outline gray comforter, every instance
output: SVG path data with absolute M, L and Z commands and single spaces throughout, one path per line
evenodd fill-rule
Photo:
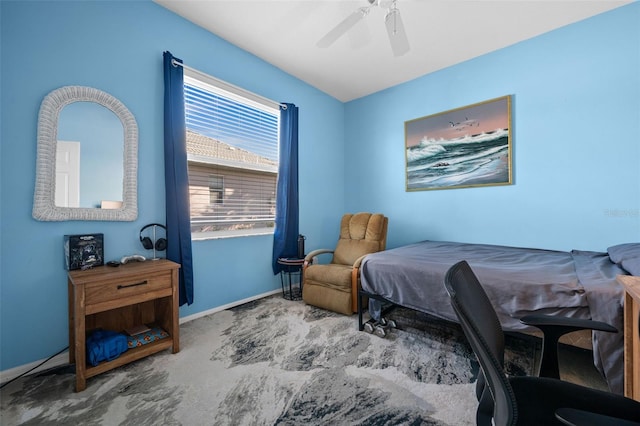
M 593 339 L 594 363 L 605 377 L 612 392 L 623 393 L 623 356 L 622 311 L 623 290 L 615 279 L 617 274 L 626 275 L 625 271 L 611 261 L 606 253 L 579 251 L 567 252 L 477 244 L 426 241 L 368 255 L 361 264 L 361 282 L 364 291 L 381 296 L 390 302 L 448 320 L 457 321 L 444 286 L 444 275 L 455 262 L 466 260 L 475 272 L 493 303 L 504 331 L 530 331 L 534 330 L 518 321 L 520 317 L 532 313 L 558 314 L 578 318 L 589 318 L 609 323 L 621 331 L 616 334 L 596 332 Z M 379 302 L 370 298 L 370 313 L 379 312 Z

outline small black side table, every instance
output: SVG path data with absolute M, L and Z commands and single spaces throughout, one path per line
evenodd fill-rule
M 300 300 L 302 297 L 302 267 L 304 263 L 304 258 L 278 258 L 277 263 L 283 266 L 280 276 L 282 288 L 283 298 L 290 300 Z

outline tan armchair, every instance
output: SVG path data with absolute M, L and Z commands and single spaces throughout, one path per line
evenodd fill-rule
M 333 311 L 349 315 L 357 311 L 357 295 L 359 283 L 361 261 L 368 254 L 384 250 L 386 245 L 388 218 L 381 214 L 359 213 L 344 215 L 341 221 L 340 234 L 335 250 L 325 249 L 314 250 L 307 255 L 303 266 L 303 286 L 302 297 L 305 303 Z M 333 254 L 331 262 L 323 264 L 317 263 L 314 259 L 321 254 Z

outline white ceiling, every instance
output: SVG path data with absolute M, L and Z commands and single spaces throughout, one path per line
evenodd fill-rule
M 373 7 L 370 14 L 328 48 L 320 48 L 315 45 L 325 34 L 358 8 L 370 4 L 366 0 L 155 0 L 155 2 L 273 65 L 342 101 L 349 101 L 450 66 L 632 2 L 613 0 L 588 1 L 584 0 L 397 0 L 411 49 L 406 55 L 393 57 L 384 22 L 386 8 Z

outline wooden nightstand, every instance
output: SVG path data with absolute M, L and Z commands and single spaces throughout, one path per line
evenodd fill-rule
M 68 276 L 69 316 L 69 360 L 76 365 L 76 392 L 86 389 L 86 379 L 171 347 L 173 353 L 179 352 L 178 285 L 178 270 L 181 265 L 164 259 L 154 261 L 132 262 L 116 267 L 102 266 L 87 270 L 69 271 Z M 168 333 L 169 337 L 128 350 L 112 361 L 102 362 L 96 366 L 86 365 L 86 342 L 87 332 L 99 328 L 121 332 L 125 329 L 142 324 L 153 324 L 162 328 Z

